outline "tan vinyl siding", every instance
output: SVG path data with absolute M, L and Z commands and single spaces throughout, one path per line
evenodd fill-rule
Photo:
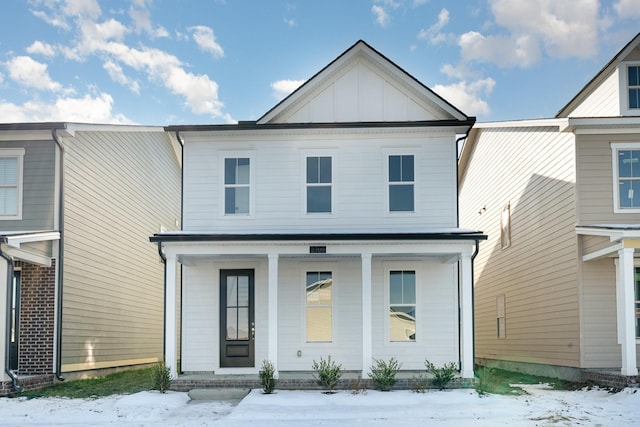
M 22 220 L 0 220 L 0 230 L 7 231 L 33 231 L 52 230 L 54 226 L 55 192 L 54 184 L 56 171 L 55 166 L 55 142 L 51 141 L 36 141 L 2 142 L 0 148 L 25 148 L 23 171 L 23 199 Z
M 472 154 L 460 193 L 460 226 L 482 230 L 490 237 L 482 244 L 474 265 L 475 285 L 475 311 L 476 357 L 502 360 L 570 366 L 578 366 L 580 342 L 577 273 L 577 239 L 575 231 L 574 164 L 574 146 L 571 134 L 561 134 L 554 128 L 482 129 Z M 501 211 L 510 203 L 511 246 L 501 249 L 500 230 Z M 497 339 L 496 298 L 505 295 L 506 339 Z
M 149 243 L 149 236 L 159 231 L 161 225 L 170 230 L 176 228 L 175 221 L 180 219 L 180 166 L 166 134 L 160 130 L 151 132 L 101 132 L 79 131 L 73 138 L 65 139 L 66 154 L 65 163 L 64 280 L 62 364 L 77 369 L 88 369 L 92 366 L 114 365 L 163 357 L 163 292 L 164 268 L 155 245 Z
M 618 142 L 635 142 L 640 144 L 640 140 L 637 135 L 578 135 L 577 146 L 577 181 L 578 203 L 578 224 L 582 225 L 605 224 L 636 224 L 640 222 L 640 213 L 614 213 L 612 156 L 611 143 Z
M 620 346 L 617 341 L 616 296 L 616 277 L 614 260 L 610 258 L 582 263 L 582 277 L 583 341 L 582 364 L 583 368 L 621 367 L 621 359 Z

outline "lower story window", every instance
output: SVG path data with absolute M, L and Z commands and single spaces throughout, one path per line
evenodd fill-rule
M 306 272 L 306 342 L 332 342 L 332 336 L 333 281 L 331 272 L 326 271 L 322 272 Z
M 399 342 L 416 340 L 416 276 L 415 271 L 406 271 L 390 271 L 389 284 L 389 311 L 390 341 L 395 341 Z

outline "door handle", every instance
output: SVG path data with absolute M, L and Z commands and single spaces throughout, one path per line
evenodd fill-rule
M 255 340 L 255 322 L 252 322 L 251 325 L 251 336 L 252 340 Z

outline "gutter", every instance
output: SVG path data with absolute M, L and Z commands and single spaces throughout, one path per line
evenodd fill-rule
M 61 376 L 62 336 L 62 315 L 63 293 L 63 276 L 64 254 L 64 155 L 65 151 L 57 133 L 57 128 L 53 127 L 51 131 L 52 137 L 60 152 L 59 184 L 58 229 L 60 236 L 58 243 L 58 258 L 56 262 L 57 271 L 58 293 L 57 303 L 55 340 L 56 344 L 56 360 L 54 374 L 59 381 L 63 381 L 66 379 Z
M 13 258 L 3 252 L 0 245 L 0 257 L 4 258 L 7 262 L 7 274 L 6 278 L 7 284 L 7 296 L 6 319 L 6 337 L 7 339 L 5 353 L 5 372 L 11 379 L 13 388 L 17 392 L 22 392 L 23 388 L 19 384 L 18 379 L 10 369 L 10 344 L 12 313 L 11 307 L 13 296 L 13 290 L 14 262 Z M 1 239 L 6 242 L 6 238 Z

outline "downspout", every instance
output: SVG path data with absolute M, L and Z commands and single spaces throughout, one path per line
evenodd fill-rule
M 166 351 L 166 293 L 167 285 L 166 264 L 167 260 L 162 250 L 162 243 L 158 241 L 158 253 L 163 264 L 164 273 L 163 274 L 163 360 L 165 359 Z
M 473 333 L 472 338 L 473 339 L 472 344 L 472 359 L 475 367 L 475 303 L 474 299 L 475 297 L 474 288 L 475 290 L 474 284 L 475 280 L 474 279 L 474 263 L 475 259 L 479 252 L 479 245 L 480 241 L 475 239 L 475 250 L 471 257 L 471 299 L 472 309 L 473 315 L 471 320 L 472 322 L 472 329 Z
M 22 392 L 23 388 L 19 385 L 18 378 L 13 373 L 10 368 L 10 338 L 11 334 L 12 312 L 14 266 L 14 259 L 3 252 L 0 244 L 0 257 L 4 258 L 7 262 L 7 275 L 6 279 L 7 283 L 7 296 L 6 319 L 6 337 L 7 339 L 5 353 L 5 372 L 11 379 L 13 388 L 17 392 Z M 4 243 L 6 243 L 6 238 L 3 238 Z
M 58 136 L 56 128 L 52 128 L 52 137 L 60 152 L 59 183 L 58 229 L 60 237 L 58 243 L 58 258 L 56 264 L 57 268 L 58 296 L 57 300 L 56 327 L 56 364 L 54 374 L 59 381 L 63 381 L 66 379 L 61 376 L 62 336 L 62 315 L 63 293 L 63 277 L 64 255 L 64 154 L 65 152 L 64 147 Z

